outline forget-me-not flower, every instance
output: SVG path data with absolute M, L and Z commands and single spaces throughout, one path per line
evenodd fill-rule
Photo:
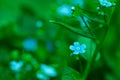
M 101 6 L 108 7 L 110 7 L 114 5 L 110 2 L 106 0 L 99 0 Z
M 19 72 L 21 69 L 23 65 L 23 62 L 22 61 L 16 62 L 18 61 L 11 61 L 10 64 L 10 68 L 12 71 Z
M 84 44 L 80 45 L 79 42 L 74 42 L 74 45 L 70 45 L 69 49 L 70 47 L 70 50 L 74 51 L 73 54 L 80 54 L 78 53 L 82 54 L 86 52 L 85 47 L 86 49 L 86 45 Z
M 41 63 L 40 68 L 45 75 L 50 77 L 54 77 L 57 76 L 57 72 L 56 71 L 53 67 L 43 64 L 42 65 Z
M 72 15 L 71 6 L 65 4 L 59 7 L 58 8 L 57 10 L 58 14 L 66 16 L 71 16 Z
M 33 38 L 28 38 L 23 41 L 23 46 L 26 51 L 33 51 L 37 49 L 37 40 Z

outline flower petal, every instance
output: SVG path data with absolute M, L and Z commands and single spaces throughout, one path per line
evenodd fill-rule
M 74 42 L 74 46 L 80 46 L 79 42 Z
M 83 43 L 81 46 L 82 49 L 85 49 L 86 47 L 85 43 L 84 45 Z
M 69 49 L 71 50 L 75 50 L 75 47 L 72 45 L 70 45 Z
M 81 48 L 80 53 L 82 53 L 82 54 L 86 52 L 86 50 L 82 49 Z

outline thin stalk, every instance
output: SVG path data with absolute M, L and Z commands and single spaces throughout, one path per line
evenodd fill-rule
M 80 73 L 84 72 L 83 71 L 83 68 L 81 60 L 80 61 L 81 57 L 80 54 L 78 55 L 79 59 L 80 68 L 78 69 L 80 69 Z
M 106 23 L 105 26 L 106 26 L 104 35 L 102 39 L 101 38 L 100 42 L 97 42 L 97 39 L 96 42 L 96 48 L 93 54 L 93 55 L 87 65 L 83 76 L 82 80 L 87 80 L 87 78 L 93 63 L 94 63 L 95 60 L 99 50 L 100 50 L 102 46 L 108 31 L 108 27 L 110 20 L 108 23 L 106 19 L 108 17 L 106 15 L 102 16 L 104 17 L 104 23 Z M 105 14 L 105 9 L 104 12 Z
M 86 22 L 83 16 L 81 16 L 82 19 L 88 30 L 91 34 L 91 35 L 95 36 L 93 32 L 91 30 L 89 26 Z
M 87 77 L 90 71 L 91 67 L 95 60 L 98 52 L 101 48 L 107 34 L 108 30 L 108 25 L 105 29 L 105 33 L 102 40 L 98 43 L 96 39 L 96 45 L 97 43 L 96 48 L 92 57 L 88 63 L 83 76 L 82 80 L 87 80 Z

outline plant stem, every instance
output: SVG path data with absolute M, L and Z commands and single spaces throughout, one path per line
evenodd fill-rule
M 80 68 L 78 69 L 80 69 L 80 73 L 84 72 L 83 71 L 83 68 L 81 60 L 80 61 L 81 57 L 80 54 L 78 55 L 79 59 Z
M 108 26 L 106 26 L 104 35 L 101 41 L 99 43 L 96 39 L 96 48 L 93 55 L 88 63 L 83 76 L 82 80 L 87 80 L 87 77 L 90 71 L 92 65 L 96 58 L 98 52 L 101 48 L 105 38 L 108 31 Z
M 88 63 L 84 73 L 83 78 L 82 80 L 86 80 L 88 75 L 90 71 L 90 69 L 92 65 L 92 64 L 94 61 L 97 55 L 99 48 L 100 48 L 98 44 L 97 46 L 94 53 L 92 57 Z
M 92 35 L 94 35 L 95 36 L 91 30 L 89 26 L 83 16 L 81 16 L 82 19 L 88 30 L 91 34 Z

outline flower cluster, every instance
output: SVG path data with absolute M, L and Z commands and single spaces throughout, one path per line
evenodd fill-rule
M 108 7 L 110 7 L 114 5 L 116 3 L 112 3 L 106 0 L 99 0 L 101 6 Z
M 74 42 L 74 45 L 70 45 L 69 49 L 70 47 L 70 50 L 74 51 L 73 54 L 80 54 L 78 53 L 82 54 L 86 52 L 85 50 L 86 46 L 85 44 L 80 45 L 79 42 Z

